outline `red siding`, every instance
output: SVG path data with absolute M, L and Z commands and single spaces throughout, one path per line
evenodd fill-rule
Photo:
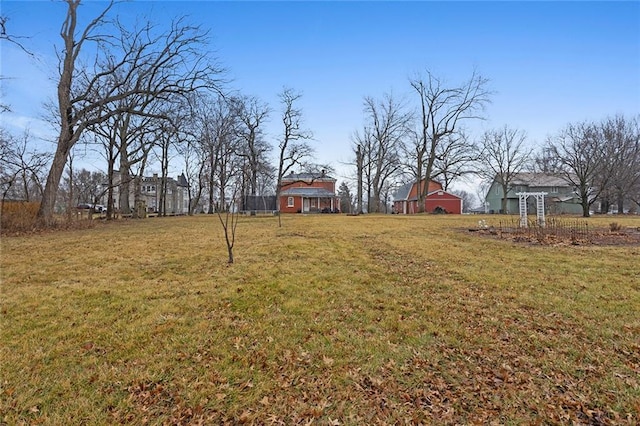
M 462 214 L 462 202 L 461 198 L 449 193 L 442 191 L 437 191 L 428 195 L 425 204 L 425 211 L 431 213 L 439 207 L 443 209 L 448 213 L 453 214 Z
M 281 192 L 291 188 L 323 188 L 335 194 L 335 180 L 316 180 L 312 182 L 306 182 L 297 180 L 289 183 L 287 183 L 286 179 L 283 179 Z M 288 195 L 281 195 L 279 200 L 280 212 L 285 213 L 297 213 L 302 211 L 303 207 L 302 197 L 298 196 L 294 196 L 294 207 L 288 207 Z M 320 206 L 316 198 L 305 197 L 309 199 L 310 207 L 310 211 L 316 211 L 321 210 L 324 208 L 331 208 L 330 200 L 324 198 L 320 199 Z M 339 208 L 339 199 L 334 199 L 334 209 Z

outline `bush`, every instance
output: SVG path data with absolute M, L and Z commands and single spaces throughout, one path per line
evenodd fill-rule
M 36 218 L 38 210 L 40 206 L 40 202 L 12 201 L 2 201 L 0 209 L 0 228 L 3 233 L 8 232 L 22 232 L 32 230 L 36 225 Z
M 619 223 L 615 222 L 613 222 L 609 225 L 611 233 L 612 232 L 617 232 L 621 230 L 622 228 L 622 227 Z

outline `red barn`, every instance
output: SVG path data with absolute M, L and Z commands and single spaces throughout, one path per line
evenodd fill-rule
M 425 201 L 424 211 L 430 213 L 440 213 L 461 214 L 463 209 L 462 198 L 456 195 L 443 190 L 442 185 L 438 182 L 431 180 L 429 183 L 428 192 Z M 405 185 L 399 188 L 394 195 L 393 209 L 396 214 L 413 214 L 419 212 L 418 203 L 418 186 L 416 181 Z M 421 186 L 421 191 L 424 187 L 424 179 Z
M 285 213 L 335 212 L 337 212 L 340 206 L 339 199 L 335 194 L 335 186 L 336 180 L 323 171 L 319 173 L 302 173 L 296 174 L 292 173 L 282 178 L 282 185 L 280 193 L 279 202 L 280 212 Z

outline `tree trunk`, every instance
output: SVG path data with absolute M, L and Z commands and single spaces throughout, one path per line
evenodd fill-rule
M 70 149 L 66 149 L 66 144 L 59 142 L 51 166 L 43 194 L 42 199 L 38 213 L 38 217 L 41 223 L 46 226 L 52 226 L 54 223 L 54 211 L 57 193 L 58 188 Z M 59 137 L 62 139 L 63 135 Z
M 502 185 L 503 195 L 501 202 L 501 211 L 500 213 L 504 214 L 508 213 L 507 209 L 508 193 L 508 185 Z
M 128 160 L 126 150 L 121 150 L 120 157 L 120 167 L 119 172 L 120 176 L 119 189 L 119 201 L 120 209 L 121 213 L 126 215 L 131 214 L 130 197 L 130 183 L 131 179 Z

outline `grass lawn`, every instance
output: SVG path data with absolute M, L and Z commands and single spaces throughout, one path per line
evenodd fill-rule
M 0 424 L 303 424 L 335 425 L 398 424 L 640 424 L 640 246 L 539 246 L 475 235 L 466 231 L 477 224 L 478 216 L 396 216 L 285 215 L 280 229 L 275 218 L 242 218 L 237 230 L 236 263 L 228 267 L 222 230 L 216 216 L 162 218 L 101 224 L 92 229 L 3 238 L 1 245 Z M 640 227 L 640 217 L 614 218 L 625 227 Z M 591 218 L 590 225 L 606 227 L 612 218 Z M 487 225 L 498 219 L 487 215 Z

